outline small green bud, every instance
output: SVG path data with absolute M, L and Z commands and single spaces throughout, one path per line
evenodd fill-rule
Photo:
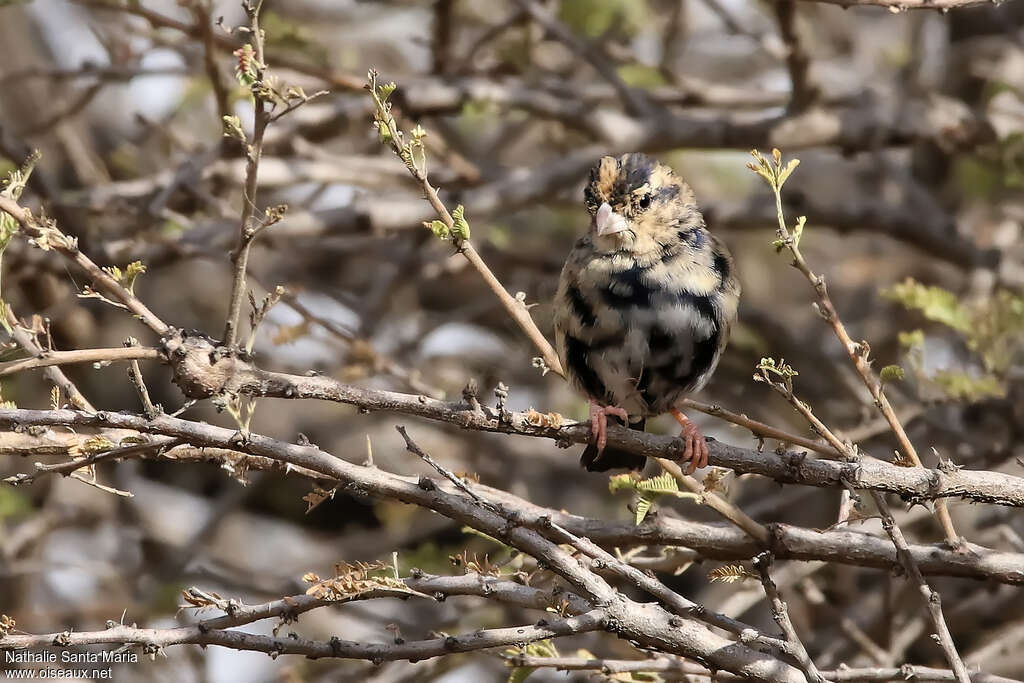
M 882 368 L 880 372 L 882 382 L 901 381 L 905 379 L 905 373 L 903 368 L 898 365 L 889 365 Z
M 448 227 L 443 221 L 438 220 L 434 220 L 429 223 L 425 223 L 426 227 L 428 227 L 438 239 L 446 240 L 451 237 L 451 232 Z
M 464 206 L 460 204 L 452 211 L 453 225 L 451 231 L 454 238 L 460 241 L 470 239 L 470 228 L 468 222 L 464 216 Z
M 238 58 L 236 69 L 236 77 L 240 83 L 244 86 L 250 87 L 255 84 L 259 77 L 259 71 L 264 65 L 257 60 L 253 46 L 247 43 L 232 53 Z
M 223 116 L 222 119 L 224 130 L 223 136 L 239 140 L 244 144 L 246 139 L 242 126 L 240 117 L 231 115 L 233 116 Z

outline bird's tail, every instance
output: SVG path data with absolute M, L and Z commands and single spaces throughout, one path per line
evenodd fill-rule
M 641 470 L 645 466 L 646 458 L 608 445 L 598 456 L 596 444 L 589 443 L 581 455 L 581 465 L 589 472 L 603 472 L 612 469 L 622 469 Z M 631 422 L 628 428 L 644 431 L 646 421 L 642 419 L 637 422 Z M 608 415 L 608 424 L 622 425 L 623 421 L 612 415 Z

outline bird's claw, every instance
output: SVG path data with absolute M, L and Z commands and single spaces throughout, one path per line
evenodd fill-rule
M 681 460 L 690 462 L 686 472 L 690 476 L 699 468 L 707 467 L 708 463 L 709 452 L 705 438 L 695 423 L 678 410 L 674 410 L 670 412 L 683 428 L 680 436 L 684 442 L 684 448 Z
M 591 400 L 590 407 L 591 437 L 597 448 L 598 457 L 604 450 L 607 444 L 607 415 L 613 415 L 622 419 L 625 424 L 628 424 L 628 413 L 624 409 L 613 406 L 603 406 Z

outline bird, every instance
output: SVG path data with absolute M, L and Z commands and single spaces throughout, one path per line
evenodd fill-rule
M 601 472 L 616 468 L 643 469 L 645 457 L 607 446 L 608 422 L 643 431 L 648 418 L 670 412 L 682 427 L 683 451 L 680 460 L 689 460 L 688 474 L 708 464 L 708 447 L 699 427 L 678 409 L 684 397 L 705 387 L 717 366 L 736 318 L 741 289 L 731 254 L 723 242 L 708 231 L 692 190 L 670 167 L 643 153 L 631 153 L 616 157 L 603 156 L 591 170 L 584 192 L 584 204 L 591 217 L 589 230 L 576 241 L 562 269 L 553 307 L 556 350 L 570 386 L 587 397 L 590 407 L 590 441 L 580 459 L 587 471 Z

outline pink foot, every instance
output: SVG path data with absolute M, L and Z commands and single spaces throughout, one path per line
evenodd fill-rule
M 693 474 L 697 468 L 707 467 L 709 453 L 706 441 L 696 424 L 677 409 L 671 409 L 670 413 L 679 423 L 682 427 L 681 436 L 684 440 L 685 446 L 681 461 L 689 460 L 690 464 L 686 473 Z
M 607 415 L 613 415 L 622 419 L 628 425 L 628 413 L 624 409 L 612 406 L 602 406 L 595 401 L 591 399 L 590 407 L 591 436 L 597 448 L 597 455 L 600 456 L 607 444 Z

